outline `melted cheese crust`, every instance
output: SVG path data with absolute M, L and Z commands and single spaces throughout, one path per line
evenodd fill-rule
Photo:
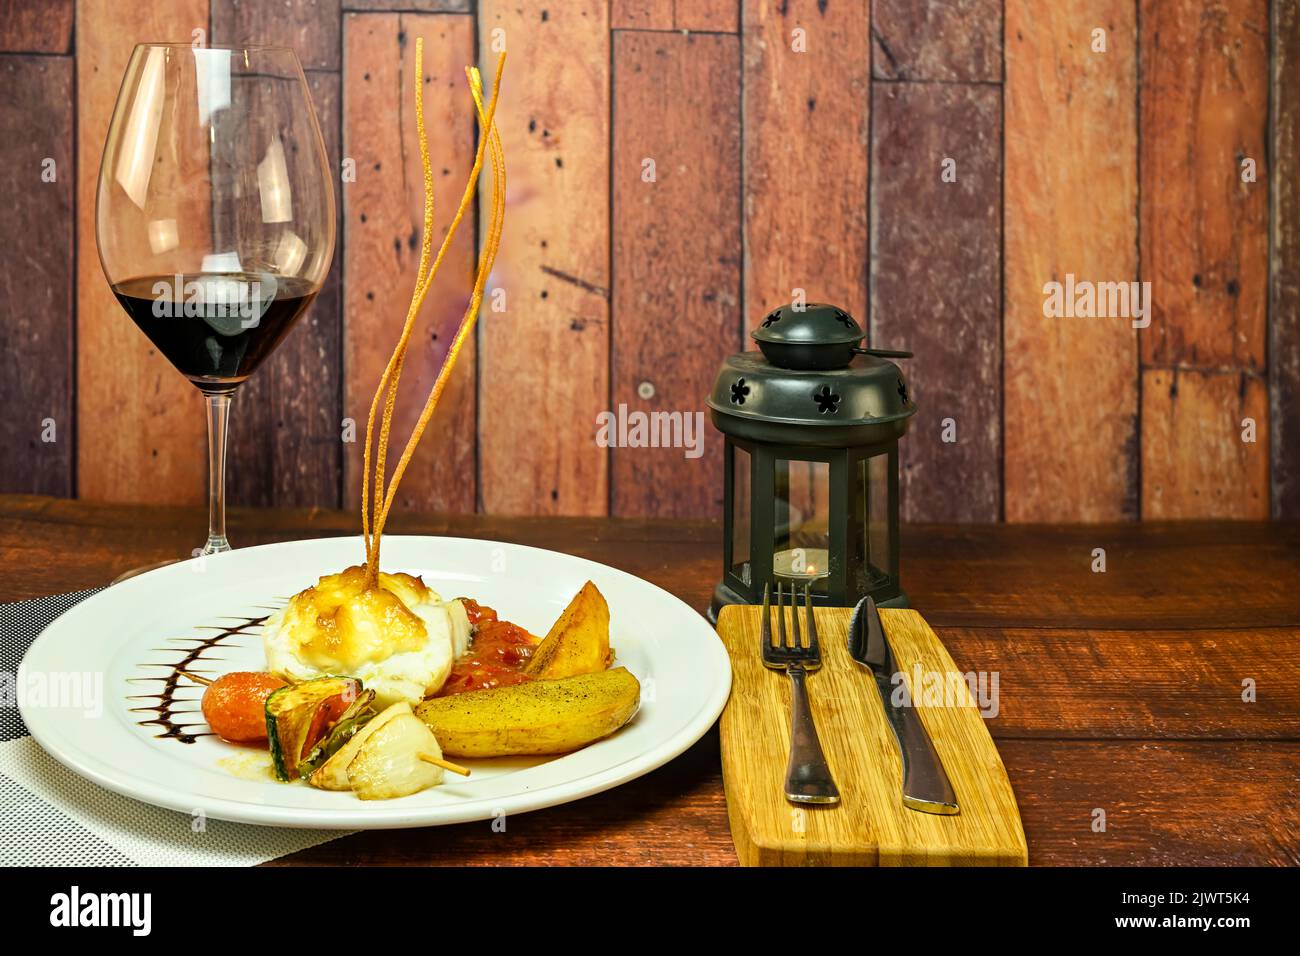
M 340 573 L 323 577 L 317 584 L 302 591 L 291 600 L 282 626 L 290 629 L 298 658 L 315 669 L 325 672 L 350 674 L 365 663 L 380 661 L 399 653 L 421 650 L 429 639 L 424 622 L 411 609 L 419 605 L 438 601 L 438 597 L 419 578 L 404 574 L 379 574 L 379 588 L 365 590 L 365 569 L 355 565 Z
M 468 649 L 470 626 L 460 601 L 443 602 L 420 578 L 405 574 L 379 574 L 379 587 L 366 590 L 364 568 L 354 567 L 326 577 L 293 597 L 286 606 L 269 618 L 261 632 L 269 670 L 294 682 L 325 675 L 354 676 L 375 692 L 383 705 L 400 700 L 417 704 L 425 695 L 435 693 L 444 683 L 456 656 Z

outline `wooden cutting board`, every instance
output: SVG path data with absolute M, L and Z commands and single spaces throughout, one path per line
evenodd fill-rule
M 936 677 L 960 673 L 935 633 L 916 610 L 881 610 L 882 622 L 895 655 L 956 794 L 961 812 L 953 817 L 928 814 L 904 808 L 901 798 L 901 761 L 870 672 L 854 662 L 847 652 L 848 608 L 818 608 L 815 612 L 824 665 L 807 680 L 819 737 L 842 798 L 837 806 L 794 805 L 784 799 L 782 787 L 789 750 L 790 679 L 763 666 L 759 652 L 760 607 L 732 606 L 721 610 L 717 629 L 731 655 L 734 687 L 720 723 L 723 770 L 731 832 L 742 865 L 1027 865 L 1027 849 L 1018 809 L 1004 766 L 964 681 Z M 923 676 L 919 694 L 912 669 L 919 662 Z M 940 699 L 935 681 L 943 680 L 951 692 Z

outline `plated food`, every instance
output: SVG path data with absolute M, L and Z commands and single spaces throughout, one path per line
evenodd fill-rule
M 418 827 L 492 819 L 579 799 L 631 780 L 674 758 L 706 733 L 721 711 L 730 687 L 730 660 L 700 614 L 649 582 L 582 558 L 506 542 L 383 535 L 397 488 L 475 321 L 501 233 L 505 201 L 504 163 L 493 119 L 502 66 L 487 105 L 477 71 L 467 71 L 482 134 L 466 191 L 438 250 L 433 244 L 431 177 L 420 97 L 422 44 L 417 40 L 414 79 L 426 197 L 420 268 L 410 310 L 370 408 L 364 450 L 361 537 L 286 542 L 236 550 L 151 570 L 97 593 L 62 615 L 34 642 L 21 665 L 33 674 L 101 673 L 110 698 L 106 707 L 46 707 L 20 701 L 22 720 L 46 752 L 85 778 L 118 793 L 187 814 L 261 825 L 339 829 Z M 443 366 L 392 472 L 386 467 L 397 389 L 420 305 L 471 198 L 486 156 L 490 160 L 492 202 L 473 290 Z M 526 628 L 496 615 L 500 607 Z
M 260 545 L 159 568 L 103 590 L 70 609 L 43 632 L 21 663 L 26 674 L 103 673 L 103 698 L 94 706 L 46 706 L 20 698 L 21 717 L 36 742 L 57 761 L 101 787 L 187 816 L 200 809 L 208 819 L 275 826 L 351 830 L 434 826 L 500 818 L 580 799 L 629 782 L 675 758 L 710 730 L 728 697 L 731 669 L 725 649 L 699 611 L 642 578 L 574 555 L 496 540 L 385 535 L 385 566 L 417 576 L 445 598 L 470 595 L 462 605 L 476 626 L 469 652 L 455 661 L 442 689 L 421 704 L 440 708 L 479 699 L 474 692 L 514 685 L 542 694 L 550 719 L 536 722 L 531 696 L 507 712 L 512 720 L 522 719 L 533 744 L 576 724 L 593 741 L 566 753 L 483 757 L 484 725 L 450 712 L 435 735 L 444 759 L 472 770 L 467 778 L 445 770 L 441 783 L 396 799 L 359 799 L 356 790 L 323 789 L 301 779 L 288 784 L 275 777 L 263 718 L 259 740 L 235 744 L 216 734 L 202 710 L 227 695 L 264 695 L 282 686 L 275 677 L 231 679 L 226 674 L 268 674 L 263 629 L 266 617 L 284 607 L 287 597 L 357 561 L 364 545 L 358 535 Z M 589 677 L 526 680 L 517 658 L 527 662 L 589 580 L 607 602 L 612 661 L 594 677 L 598 685 L 636 677 L 641 698 L 631 719 L 601 738 L 584 721 L 617 722 L 617 710 L 593 706 L 603 695 L 580 695 Z M 518 750 L 516 724 L 502 722 L 495 732 Z M 216 693 L 179 675 L 177 670 L 220 681 Z M 571 681 L 580 690 L 573 701 L 554 705 Z
M 182 669 L 181 675 L 206 685 L 200 709 L 212 733 L 231 743 L 267 746 L 277 780 L 352 793 L 364 801 L 404 797 L 443 783 L 447 770 L 468 775 L 468 770 L 445 759 L 567 754 L 615 732 L 634 716 L 640 700 L 640 683 L 626 668 L 612 668 L 608 605 L 597 587 L 588 580 L 542 640 L 499 618 L 493 610 L 468 599 L 445 601 L 418 576 L 380 574 L 378 587 L 368 587 L 363 567 L 351 567 L 299 592 L 261 625 L 266 671 L 234 671 L 210 681 Z
M 445 600 L 418 575 L 380 570 L 382 534 L 401 480 L 477 316 L 485 282 L 492 269 L 504 219 L 504 158 L 494 119 L 505 55 L 499 56 L 492 96 L 486 107 L 478 70 L 466 71 L 481 131 L 473 167 L 458 210 L 434 255 L 432 174 L 422 103 L 423 41 L 417 38 L 414 78 L 416 117 L 425 187 L 423 238 L 415 287 L 400 337 L 377 386 L 366 423 L 361 517 L 365 562 L 320 577 L 259 623 L 266 668 L 261 671 L 228 673 L 211 682 L 183 669 L 177 674 L 207 684 L 200 709 L 213 733 L 234 744 L 266 744 L 277 781 L 352 793 L 364 801 L 405 797 L 442 784 L 448 771 L 468 776 L 469 770 L 445 758 L 566 754 L 617 731 L 637 712 L 640 684 L 626 669 L 610 669 L 609 614 L 605 598 L 590 580 L 584 585 L 542 641 L 470 599 Z M 390 477 L 386 467 L 393 413 L 413 326 L 438 268 L 473 197 L 485 156 L 492 162 L 492 204 L 486 238 L 467 307 L 417 423 Z
M 402 478 L 477 317 L 487 276 L 491 273 L 504 221 L 505 159 L 494 121 L 505 53 L 499 56 L 491 100 L 484 104 L 484 91 L 477 68 L 465 69 L 481 131 L 475 161 L 457 210 L 434 256 L 432 169 L 423 108 L 423 38 L 416 38 L 414 84 L 417 133 L 424 176 L 423 240 L 414 290 L 400 336 L 375 391 L 365 432 L 361 519 L 366 563 L 324 575 L 298 593 L 260 625 L 266 672 L 226 674 L 205 691 L 202 709 L 209 725 L 232 743 L 255 741 L 258 712 L 265 718 L 265 738 L 277 780 L 351 792 L 365 800 L 405 797 L 441 783 L 447 770 L 468 775 L 468 770 L 443 758 L 444 744 L 438 740 L 442 710 L 422 708 L 419 714 L 411 709 L 442 690 L 457 660 L 469 653 L 478 623 L 472 623 L 463 601 L 445 601 L 416 575 L 383 572 L 379 563 L 382 534 Z M 543 698 L 557 704 L 554 714 L 536 707 L 537 695 L 524 695 L 531 708 L 519 708 L 520 684 L 604 669 L 608 664 L 608 613 L 604 613 L 599 657 L 588 654 L 566 665 L 569 637 L 552 635 L 538 649 L 554 662 L 541 672 L 525 673 L 524 661 L 533 648 L 525 633 L 515 649 L 516 676 L 503 687 L 487 686 L 471 693 L 488 697 L 456 708 L 457 733 L 449 739 L 475 741 L 476 754 L 558 753 L 554 748 L 575 749 L 616 729 L 635 711 L 636 692 L 616 723 L 585 717 L 574 694 Z M 412 330 L 441 262 L 472 200 L 485 156 L 491 157 L 492 209 L 470 299 L 417 423 L 388 481 L 387 458 L 394 409 Z M 459 679 L 448 690 L 467 691 L 472 686 Z M 627 681 L 619 682 L 627 705 Z

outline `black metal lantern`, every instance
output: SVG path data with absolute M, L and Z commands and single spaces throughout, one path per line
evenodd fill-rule
M 810 587 L 816 605 L 851 606 L 868 594 L 881 606 L 907 606 L 899 578 L 898 442 L 915 410 L 900 368 L 887 358 L 907 358 L 911 353 L 861 348 L 864 330 L 845 310 L 824 303 L 799 307 L 788 305 L 769 313 L 752 335 L 762 352 L 738 352 L 724 360 L 708 400 L 713 424 L 726 436 L 725 461 L 724 575 L 714 592 L 710 620 L 726 604 L 761 602 L 765 583 L 776 581 Z

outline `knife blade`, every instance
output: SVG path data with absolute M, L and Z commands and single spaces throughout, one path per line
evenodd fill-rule
M 853 659 L 870 670 L 900 754 L 903 770 L 903 804 L 911 809 L 934 814 L 951 815 L 961 812 L 954 791 L 929 737 L 910 699 L 904 704 L 894 700 L 895 679 L 902 681 L 893 653 L 885 634 L 878 610 L 873 599 L 868 595 L 862 599 L 853 610 L 848 633 L 849 652 Z

